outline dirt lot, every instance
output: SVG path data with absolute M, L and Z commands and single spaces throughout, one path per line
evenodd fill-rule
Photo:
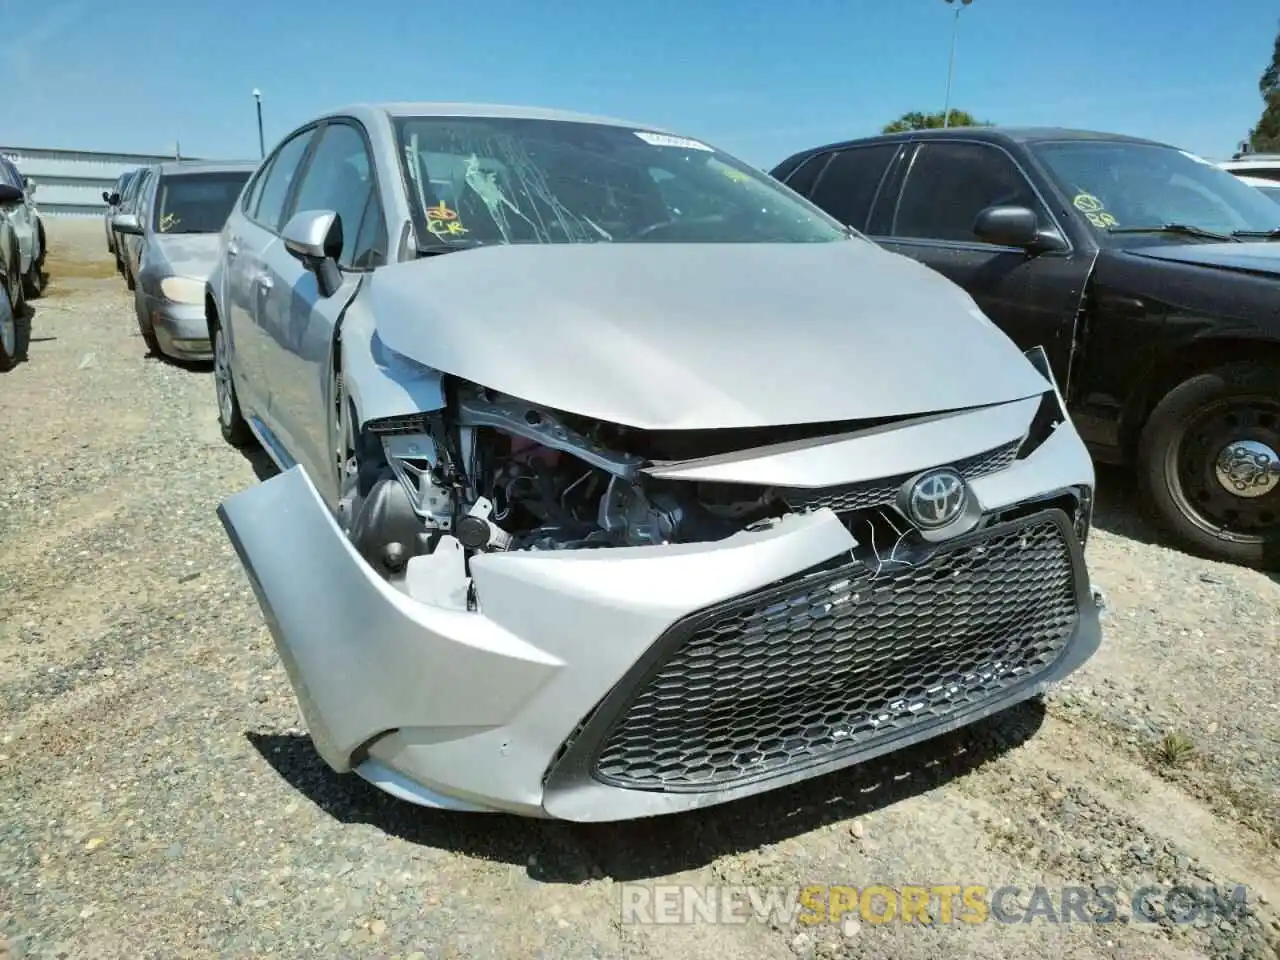
M 11 957 L 361 956 L 406 957 L 1034 957 L 1272 957 L 1280 955 L 1280 582 L 1261 574 L 1207 562 L 1161 546 L 1135 515 L 1122 476 L 1103 472 L 1101 514 L 1087 555 L 1113 606 L 1101 651 L 1083 672 L 1047 699 L 881 763 L 698 815 L 592 828 L 423 811 L 382 796 L 358 780 L 332 776 L 313 752 L 254 597 L 214 514 L 219 500 L 270 473 L 220 441 L 210 372 L 146 358 L 128 295 L 106 256 L 100 222 L 50 224 L 52 288 L 36 307 L 29 361 L 0 379 L 0 420 L 7 459 L 0 492 L 0 928 Z M 1034 887 L 1120 887 L 1120 918 L 1129 919 L 1129 893 L 1143 885 L 1248 886 L 1246 910 L 1201 916 L 1195 923 L 922 923 L 630 925 L 620 922 L 623 884 L 634 883 L 1020 886 L 1022 908 Z

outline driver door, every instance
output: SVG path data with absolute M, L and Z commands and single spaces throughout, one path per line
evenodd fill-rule
M 13 164 L 7 160 L 0 158 L 0 181 L 24 192 L 24 199 L 11 207 L 8 212 L 8 219 L 13 228 L 18 241 L 19 251 L 19 273 L 25 275 L 30 269 L 37 252 L 35 248 L 36 239 L 34 218 L 31 211 L 29 199 L 25 197 L 26 189 L 22 176 Z
M 282 238 L 263 252 L 262 275 L 265 285 L 260 303 L 259 321 L 263 334 L 265 374 L 271 384 L 272 416 L 279 434 L 297 461 L 303 465 L 322 496 L 336 495 L 334 454 L 330 436 L 332 353 L 335 329 L 366 270 L 379 262 L 386 248 L 384 223 L 367 140 L 358 123 L 332 120 L 322 128 L 282 222 L 282 228 L 299 211 L 333 211 L 340 217 L 344 243 L 338 262 L 344 282 L 330 298 L 321 296 L 315 274 L 287 251 Z

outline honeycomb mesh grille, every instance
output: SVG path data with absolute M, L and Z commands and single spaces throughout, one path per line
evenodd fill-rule
M 894 501 L 901 487 L 914 473 L 857 484 L 812 490 L 787 489 L 780 492 L 782 498 L 793 510 L 813 510 L 828 507 L 838 514 L 888 505 Z M 957 462 L 954 467 L 967 481 L 1006 469 L 1016 458 L 1021 441 L 1015 441 Z
M 685 635 L 641 685 L 633 700 L 602 738 L 592 771 L 603 782 L 634 789 L 673 791 L 715 790 L 830 759 L 963 712 L 1046 670 L 1065 648 L 1077 620 L 1076 573 L 1063 528 L 1043 513 L 1024 526 L 998 528 L 985 538 L 939 549 L 909 569 L 876 578 L 861 562 L 809 574 L 692 617 L 671 629 Z

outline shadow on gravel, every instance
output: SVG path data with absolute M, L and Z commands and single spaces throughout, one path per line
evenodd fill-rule
M 1165 547 L 1186 554 L 1185 550 L 1144 516 L 1136 481 L 1128 470 L 1117 466 L 1097 464 L 1095 468 L 1097 480 L 1097 497 L 1095 505 L 1094 527 L 1143 544 Z M 1280 585 L 1280 572 L 1261 570 L 1263 575 Z
M 1129 469 L 1110 465 L 1096 464 L 1097 492 L 1093 522 L 1097 528 L 1142 543 L 1174 548 L 1165 534 L 1154 526 L 1143 514 L 1135 479 Z
M 824 777 L 706 810 L 614 824 L 573 824 L 492 814 L 456 814 L 420 808 L 385 795 L 354 775 L 337 776 L 319 759 L 308 736 L 247 732 L 246 737 L 257 751 L 292 786 L 341 823 L 366 823 L 400 839 L 473 857 L 522 865 L 532 881 L 575 884 L 600 875 L 624 882 L 659 877 L 704 866 L 722 856 L 746 852 L 880 809 L 957 779 L 1031 738 L 1044 720 L 1044 706 L 1038 701 L 1031 701 L 924 744 Z
M 255 443 L 249 445 L 238 450 L 250 464 L 259 482 L 264 482 L 279 474 L 279 469 L 262 447 Z

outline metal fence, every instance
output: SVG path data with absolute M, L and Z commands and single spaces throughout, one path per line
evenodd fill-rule
M 0 146 L 0 154 L 12 161 L 21 173 L 31 179 L 36 186 L 35 200 L 42 215 L 53 217 L 81 217 L 101 215 L 104 209 L 102 192 L 111 188 L 122 173 L 140 166 L 175 159 L 175 155 L 152 155 Z

